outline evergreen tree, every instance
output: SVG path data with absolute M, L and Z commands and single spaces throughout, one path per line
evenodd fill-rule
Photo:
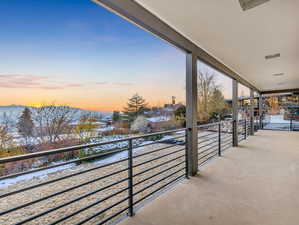
M 33 136 L 33 132 L 34 124 L 31 117 L 31 113 L 30 109 L 26 107 L 23 111 L 21 115 L 18 120 L 17 125 L 17 127 L 19 134 L 25 138 L 27 144 L 27 142 L 29 137 Z
M 147 105 L 146 100 L 141 96 L 136 93 L 129 99 L 127 103 L 127 107 L 125 107 L 124 112 L 128 117 L 129 121 L 134 121 L 137 117 L 138 115 L 142 115 L 147 108 L 146 109 Z

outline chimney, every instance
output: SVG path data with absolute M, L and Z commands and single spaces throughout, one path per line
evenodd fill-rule
M 176 97 L 174 96 L 172 96 L 172 105 L 175 105 L 175 101 Z

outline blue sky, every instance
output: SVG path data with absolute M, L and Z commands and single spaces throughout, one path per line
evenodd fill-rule
M 184 87 L 185 73 L 184 69 L 185 57 L 181 51 L 124 20 L 105 9 L 88 0 L 2 0 L 1 4 L 0 23 L 2 30 L 0 38 L 0 77 L 1 81 L 0 88 L 6 92 L 16 94 L 9 102 L 16 104 L 36 104 L 40 102 L 55 101 L 61 104 L 68 104 L 85 108 L 109 110 L 116 108 L 120 109 L 124 106 L 126 99 L 136 92 L 144 96 L 152 104 L 162 104 L 170 100 L 172 95 L 177 96 L 180 101 L 184 101 Z M 3 103 L 7 104 L 9 99 L 0 99 Z
M 139 93 L 152 105 L 160 105 L 170 102 L 172 96 L 176 96 L 178 101 L 185 102 L 185 54 L 178 49 L 137 27 L 89 0 L 1 0 L 0 17 L 1 34 L 0 39 L 0 90 L 7 94 L 0 96 L 0 105 L 15 104 L 37 105 L 43 102 L 54 102 L 88 109 L 109 111 L 123 108 L 127 99 L 135 93 Z M 229 87 L 231 82 L 228 78 L 219 80 L 224 86 L 224 91 L 228 97 L 230 93 Z

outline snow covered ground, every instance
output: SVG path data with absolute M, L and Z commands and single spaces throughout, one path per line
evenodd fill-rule
M 36 178 L 43 179 L 41 178 L 46 178 L 48 174 L 54 173 L 60 171 L 72 168 L 77 164 L 72 163 L 70 164 L 61 166 L 44 170 L 35 172 L 28 174 L 22 175 L 12 178 L 5 179 L 0 181 L 0 189 L 5 188 L 6 188 L 9 186 L 21 181 L 28 180 Z M 37 168 L 33 168 L 32 170 L 36 169 Z
M 290 130 L 290 120 L 285 120 L 283 117 L 283 115 L 266 115 L 265 121 L 267 121 L 267 122 L 264 126 L 265 129 L 273 129 L 286 130 Z M 299 125 L 299 121 L 292 121 L 293 128 L 294 127 L 298 127 Z
M 0 180 L 0 189 L 6 188 L 21 181 L 30 180 L 36 178 L 40 179 L 47 178 L 48 175 L 54 173 L 65 170 L 73 170 L 75 171 L 80 170 L 85 168 L 79 165 L 79 166 L 74 163 L 69 164 L 61 166 L 40 171 L 30 173 L 30 174 L 21 175 L 16 177 Z M 128 157 L 128 151 L 122 151 L 124 152 L 115 153 L 109 157 L 92 162 L 91 164 L 107 164 L 118 160 L 123 159 Z M 103 145 L 98 147 L 90 148 L 95 150 L 96 152 L 100 152 L 106 150 L 118 148 L 127 147 L 127 142 L 118 142 L 114 144 Z M 101 142 L 114 140 L 124 138 L 124 136 L 110 136 L 100 140 Z M 155 142 L 153 141 L 149 141 L 141 140 L 134 143 L 137 145 L 145 145 L 150 144 Z M 143 149 L 145 147 L 137 147 L 133 149 L 133 154 Z M 173 136 L 168 135 L 163 137 L 160 141 L 172 138 Z M 58 161 L 47 166 L 49 166 L 60 163 L 62 163 L 65 161 Z M 31 168 L 34 170 L 39 168 Z

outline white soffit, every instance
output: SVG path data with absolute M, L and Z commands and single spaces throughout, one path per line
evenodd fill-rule
M 299 0 L 270 0 L 256 7 L 243 11 L 238 0 L 162 0 L 135 0 L 141 5 L 200 47 L 204 49 L 258 88 L 263 91 L 299 88 Z M 264 56 L 277 54 L 280 53 L 280 57 L 276 57 L 266 60 Z M 283 73 L 281 77 L 272 75 Z

